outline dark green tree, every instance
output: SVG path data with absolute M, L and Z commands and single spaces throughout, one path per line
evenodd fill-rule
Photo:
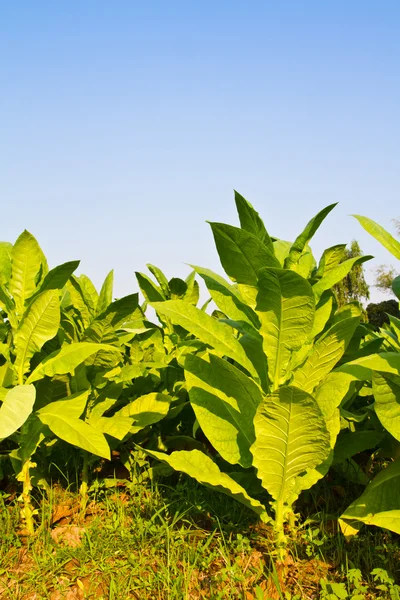
M 356 264 L 350 272 L 341 282 L 334 286 L 333 290 L 335 294 L 338 305 L 340 307 L 352 301 L 357 301 L 361 303 L 363 299 L 368 301 L 369 297 L 369 287 L 364 276 L 364 270 L 362 264 Z M 342 261 L 364 255 L 361 250 L 357 241 L 353 240 L 349 248 L 345 249 Z

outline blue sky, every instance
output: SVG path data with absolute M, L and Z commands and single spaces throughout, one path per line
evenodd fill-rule
M 116 296 L 136 290 L 134 270 L 145 270 L 146 261 L 160 266 L 170 277 L 188 274 L 187 262 L 221 271 L 207 220 L 236 223 L 232 189 L 238 189 L 259 211 L 272 235 L 292 240 L 311 217 L 327 204 L 340 201 L 311 244 L 317 256 L 325 247 L 357 238 L 364 252 L 376 255 L 375 264 L 395 262 L 348 214 L 363 213 L 391 229 L 390 219 L 399 215 L 400 169 L 400 37 L 398 33 L 400 5 L 397 1 L 299 2 L 179 0 L 138 2 L 134 0 L 38 1 L 0 2 L 0 190 L 2 197 L 0 239 L 13 241 L 25 227 L 38 238 L 52 265 L 80 257 L 83 270 L 99 285 L 108 271 L 115 266 Z

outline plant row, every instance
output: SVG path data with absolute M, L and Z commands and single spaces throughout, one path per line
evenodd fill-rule
M 215 491 L 232 496 L 274 527 L 278 557 L 284 558 L 287 526 L 294 522 L 296 499 L 332 471 L 366 488 L 338 519 L 344 535 L 353 536 L 364 523 L 400 532 L 400 320 L 390 315 L 390 323 L 377 330 L 365 322 L 362 307 L 355 301 L 339 307 L 333 289 L 357 266 L 372 257 L 365 256 L 346 259 L 343 243 L 326 249 L 318 263 L 308 243 L 335 205 L 323 209 L 306 226 L 293 243 L 271 236 L 253 206 L 236 192 L 235 199 L 241 227 L 218 223 L 210 224 L 225 277 L 195 265 L 187 279 L 169 279 L 156 267 L 148 264 L 149 274 L 136 273 L 144 304 L 136 293 L 114 301 L 112 271 L 106 278 L 99 293 L 87 275 L 75 276 L 79 261 L 68 262 L 50 270 L 37 240 L 25 230 L 14 244 L 0 243 L 0 478 L 12 470 L 21 487 L 21 519 L 28 533 L 34 534 L 36 515 L 31 492 L 34 487 L 48 488 L 48 466 L 55 462 L 61 467 L 69 450 L 79 454 L 80 490 L 84 508 L 94 464 L 117 455 L 124 465 L 136 465 L 144 454 L 155 459 L 153 472 L 182 472 Z M 357 216 L 358 222 L 400 260 L 400 243 L 372 220 Z M 201 306 L 199 281 L 205 285 L 210 299 Z M 400 279 L 394 279 L 393 292 L 400 298 Z M 148 306 L 156 312 L 157 323 L 148 317 Z M 360 454 L 369 458 L 361 464 Z

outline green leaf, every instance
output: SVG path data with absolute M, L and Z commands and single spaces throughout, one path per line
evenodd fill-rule
M 116 352 L 116 347 L 107 345 L 87 342 L 81 342 L 64 346 L 59 350 L 55 351 L 43 360 L 30 375 L 27 380 L 27 383 L 32 383 L 46 376 L 51 377 L 58 375 L 69 373 L 73 374 L 75 368 L 93 354 L 102 350 Z
M 76 399 L 57 401 L 49 404 L 41 409 L 36 413 L 38 417 L 43 424 L 47 425 L 54 435 L 72 445 L 76 446 L 93 454 L 110 460 L 110 449 L 104 434 L 89 425 L 75 416 L 82 404 L 82 397 L 78 400 Z
M 185 361 L 185 377 L 191 403 L 198 421 L 204 433 L 219 454 L 228 462 L 232 464 L 239 464 L 245 468 L 251 467 L 252 457 L 250 449 L 255 440 L 253 420 L 258 406 L 262 399 L 262 395 L 258 386 L 238 369 L 224 360 L 210 354 L 206 357 L 201 357 L 188 355 Z
M 238 321 L 244 321 L 258 328 L 259 324 L 257 316 L 251 308 L 245 304 L 237 288 L 228 282 L 222 277 L 207 269 L 200 267 L 191 265 L 195 272 L 202 277 L 213 300 L 220 310 L 231 319 Z
M 296 239 L 292 245 L 288 256 L 285 261 L 285 269 L 292 269 L 298 262 L 305 247 L 313 237 L 323 221 L 330 212 L 338 203 L 334 203 L 321 210 L 317 215 L 310 220 L 301 234 Z
M 109 417 L 93 417 L 90 415 L 88 422 L 96 431 L 99 431 L 121 441 L 131 431 L 132 423 L 132 419 L 116 415 Z
M 381 471 L 367 486 L 363 494 L 349 506 L 339 519 L 339 523 L 343 533 L 347 536 L 355 535 L 358 531 L 362 524 L 372 525 L 393 531 L 400 535 L 400 511 L 399 507 L 400 487 L 400 460 L 392 463 L 386 468 Z
M 315 389 L 315 398 L 323 414 L 328 419 L 340 405 L 350 391 L 355 379 L 352 375 L 334 371 L 326 375 L 319 386 Z
M 294 372 L 293 384 L 310 393 L 336 365 L 343 355 L 348 344 L 359 322 L 359 317 L 355 317 L 340 321 L 333 326 L 322 336 L 315 343 L 311 352 L 302 366 L 301 366 Z
M 171 399 L 167 394 L 153 392 L 139 397 L 118 411 L 116 415 L 121 417 L 133 419 L 133 426 L 130 432 L 135 433 L 148 426 L 156 423 L 163 419 L 168 414 L 171 403 Z
M 25 423 L 32 411 L 36 395 L 36 391 L 34 385 L 18 385 L 8 391 L 3 402 L 0 406 L 0 440 L 5 439 L 14 433 Z
M 156 279 L 161 289 L 162 294 L 165 298 L 166 299 L 170 297 L 170 292 L 167 279 L 163 272 L 158 268 L 155 266 L 151 264 L 147 264 L 146 266 Z
M 266 397 L 259 407 L 254 422 L 256 434 L 256 441 L 251 449 L 254 458 L 253 463 L 262 482 L 263 486 L 281 506 L 291 499 L 297 478 L 308 469 L 317 467 L 328 457 L 330 450 L 330 439 L 323 416 L 315 400 L 308 394 L 299 389 L 292 386 L 282 386 L 272 394 Z M 308 481 L 304 480 L 305 487 Z
M 169 318 L 175 325 L 179 325 L 195 336 L 204 343 L 209 345 L 215 349 L 217 353 L 231 358 L 247 370 L 253 375 L 257 376 L 257 373 L 238 340 L 234 337 L 232 328 L 225 324 L 218 321 L 201 310 L 181 300 L 172 300 L 158 303 L 153 303 L 152 305 L 156 312 Z
M 136 278 L 141 291 L 146 301 L 150 303 L 155 302 L 162 302 L 165 298 L 161 290 L 148 276 L 144 274 L 139 272 L 135 272 Z
M 360 256 L 348 259 L 328 271 L 328 273 L 313 285 L 313 290 L 316 297 L 319 298 L 323 292 L 332 288 L 336 284 L 346 277 L 355 265 L 359 265 L 373 258 L 374 257 L 367 255 L 369 256 Z
M 240 222 L 241 228 L 254 235 L 269 249 L 272 254 L 274 254 L 274 248 L 271 239 L 259 214 L 245 198 L 236 191 L 235 192 L 235 202 Z
M 279 267 L 280 265 L 278 261 L 272 253 L 256 236 L 242 229 L 219 223 L 210 223 L 220 260 L 223 267 L 228 276 L 234 281 L 249 285 L 256 285 L 257 281 L 257 274 L 260 269 L 264 267 Z
M 146 449 L 145 453 L 164 463 L 169 465 L 177 471 L 185 473 L 207 487 L 231 497 L 248 507 L 261 517 L 261 519 L 268 522 L 270 520 L 263 505 L 257 500 L 252 498 L 247 494 L 246 490 L 227 474 L 222 472 L 214 462 L 205 454 L 198 450 L 172 452 L 170 455 L 159 452 L 151 451 Z
M 396 375 L 389 373 L 385 373 L 373 372 L 372 383 L 372 387 L 375 400 L 375 411 L 380 421 L 387 431 L 400 442 L 400 375 Z
M 398 276 L 393 280 L 392 285 L 392 289 L 397 298 L 400 299 L 400 276 Z
M 11 275 L 11 261 L 12 249 L 13 247 L 11 243 L 7 242 L 0 242 L 0 284 L 8 287 Z
M 38 291 L 34 294 L 33 298 L 45 291 L 52 290 L 60 290 L 64 287 L 74 271 L 79 267 L 80 261 L 70 261 L 56 267 L 50 270 L 45 277 Z
M 318 279 L 325 276 L 337 266 L 341 263 L 345 255 L 346 244 L 339 244 L 329 248 L 324 251 L 319 263 L 317 271 L 315 275 Z
M 314 298 L 310 284 L 303 278 L 295 272 L 282 269 L 264 269 L 259 272 L 258 289 L 256 311 L 261 323 L 260 332 L 264 340 L 264 351 L 268 358 L 269 374 L 273 387 L 276 388 L 286 377 L 286 371 L 292 351 L 299 349 L 305 343 L 311 332 L 314 319 Z
M 96 309 L 99 299 L 99 295 L 94 285 L 88 276 L 81 274 L 78 278 L 83 298 L 92 318 L 96 315 Z
M 87 328 L 92 320 L 92 316 L 88 307 L 86 301 L 85 295 L 82 288 L 81 283 L 73 274 L 68 281 L 66 285 L 66 289 L 68 292 L 71 304 L 79 313 L 81 317 L 83 328 Z
M 333 292 L 327 289 L 322 295 L 318 303 L 316 308 L 314 322 L 312 331 L 309 338 L 310 342 L 323 331 L 330 318 L 333 311 L 334 307 L 335 298 Z
M 377 371 L 387 373 L 392 373 L 396 375 L 400 374 L 400 353 L 396 352 L 383 352 L 378 354 L 374 354 L 354 360 L 338 367 L 335 371 L 348 373 L 352 375 L 360 381 L 368 381 L 372 380 L 372 372 Z
M 32 234 L 25 230 L 18 238 L 13 247 L 11 252 L 12 268 L 12 274 L 9 287 L 9 290 L 14 300 L 17 314 L 21 317 L 25 310 L 25 301 L 32 296 L 36 289 L 40 272 L 43 270 L 43 262 L 44 258 L 43 253 L 37 241 Z
M 381 442 L 384 436 L 383 432 L 373 430 L 357 431 L 352 432 L 348 431 L 341 432 L 337 440 L 334 453 L 334 464 L 338 464 L 346 460 L 351 458 L 357 454 L 366 450 L 374 448 Z
M 395 257 L 400 260 L 400 242 L 398 241 L 381 226 L 377 223 L 370 219 L 366 217 L 358 215 L 351 215 L 356 218 L 364 229 L 369 233 L 379 242 Z
M 96 308 L 96 314 L 99 315 L 105 311 L 112 302 L 113 298 L 113 292 L 114 272 L 115 271 L 111 270 L 106 277 L 102 286 Z
M 58 290 L 50 290 L 44 292 L 35 298 L 29 306 L 26 311 L 15 334 L 14 340 L 16 357 L 15 362 L 15 368 L 18 375 L 19 383 L 22 384 L 24 375 L 30 368 L 30 360 L 35 353 L 41 350 L 42 346 L 56 335 L 60 324 L 60 317 L 59 294 Z

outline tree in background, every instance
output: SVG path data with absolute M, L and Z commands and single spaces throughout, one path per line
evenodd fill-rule
M 369 287 L 364 276 L 364 270 L 362 264 L 356 264 L 350 272 L 341 282 L 334 286 L 333 290 L 335 294 L 338 305 L 340 307 L 351 301 L 357 301 L 361 303 L 363 299 L 368 300 L 369 298 Z M 345 248 L 342 261 L 364 255 L 361 250 L 357 241 L 353 240 L 349 249 Z
M 375 282 L 374 286 L 384 293 L 392 294 L 392 283 L 395 278 L 398 274 L 394 268 L 394 267 L 386 265 L 379 265 L 375 270 Z M 400 236 L 400 219 L 391 219 L 395 226 L 398 236 Z

